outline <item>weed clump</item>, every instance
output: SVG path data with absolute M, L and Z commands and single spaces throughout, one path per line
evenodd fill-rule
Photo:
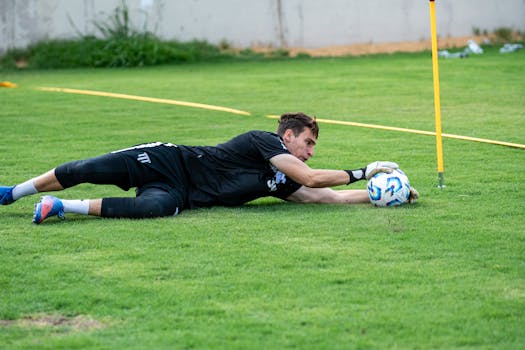
M 89 67 L 133 67 L 221 60 L 236 56 L 243 57 L 247 55 L 224 48 L 224 44 L 216 46 L 205 41 L 195 40 L 187 42 L 182 42 L 175 40 L 165 41 L 148 31 L 142 31 L 135 29 L 130 20 L 129 10 L 124 1 L 105 21 L 93 22 L 100 35 L 81 35 L 75 39 L 49 40 L 38 42 L 23 49 L 12 49 L 7 51 L 4 56 L 0 58 L 0 67 L 9 68 L 66 68 Z

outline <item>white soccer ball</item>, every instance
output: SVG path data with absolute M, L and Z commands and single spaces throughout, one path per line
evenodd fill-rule
M 394 206 L 403 204 L 409 201 L 410 189 L 410 184 L 408 178 L 402 170 L 396 169 L 391 173 L 378 173 L 368 180 L 367 187 L 369 198 L 372 204 L 379 207 Z

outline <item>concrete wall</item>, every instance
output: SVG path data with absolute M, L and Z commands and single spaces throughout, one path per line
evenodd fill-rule
M 237 47 L 249 47 L 254 45 L 274 47 L 298 47 L 313 48 L 344 44 L 413 41 L 429 38 L 429 5 L 427 0 L 188 0 L 127 0 L 133 24 L 140 29 L 146 27 L 162 38 L 184 40 L 203 39 L 216 44 L 224 40 Z M 68 38 L 83 34 L 96 33 L 93 21 L 106 21 L 122 0 L 0 0 L 0 53 L 12 47 L 23 47 L 38 40 L 52 38 Z M 474 28 L 491 31 L 500 26 L 525 31 L 525 0 L 436 0 L 438 34 L 442 37 L 471 35 Z

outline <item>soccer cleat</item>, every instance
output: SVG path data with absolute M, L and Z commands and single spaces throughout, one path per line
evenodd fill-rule
M 61 200 L 53 196 L 43 196 L 40 202 L 36 204 L 33 217 L 33 223 L 38 224 L 42 223 L 46 219 L 52 216 L 58 216 L 59 219 L 65 219 L 64 212 L 64 208 Z
M 0 186 L 0 204 L 3 205 L 8 205 L 14 202 L 13 195 L 12 197 L 12 192 L 14 188 L 14 186 L 9 187 L 7 186 Z

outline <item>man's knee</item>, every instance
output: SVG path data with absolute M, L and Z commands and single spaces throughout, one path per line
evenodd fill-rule
M 177 202 L 173 200 L 171 196 L 166 192 L 161 196 L 147 195 L 143 195 L 136 198 L 134 205 L 135 206 L 134 210 L 136 217 L 150 218 L 155 217 L 172 216 L 178 214 L 179 210 Z
M 74 160 L 56 167 L 55 171 L 55 175 L 60 184 L 65 188 L 68 188 L 84 182 L 84 174 L 88 173 L 89 160 Z

